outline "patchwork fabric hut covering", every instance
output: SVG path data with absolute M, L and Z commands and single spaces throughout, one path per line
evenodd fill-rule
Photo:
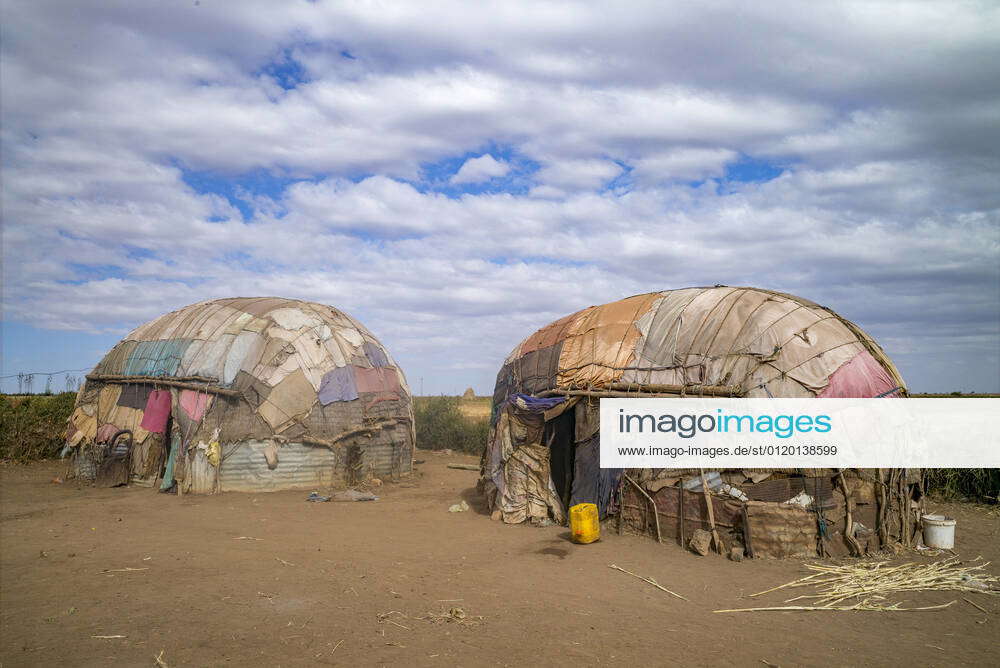
M 719 286 L 675 290 L 639 295 L 599 306 L 593 306 L 553 322 L 522 341 L 507 358 L 496 380 L 495 403 L 516 392 L 531 394 L 552 389 L 582 389 L 621 386 L 723 387 L 727 395 L 754 397 L 865 397 L 906 391 L 901 376 L 876 342 L 857 326 L 824 307 L 798 297 L 761 289 Z
M 830 310 L 800 297 L 756 288 L 719 286 L 682 289 L 639 295 L 579 311 L 538 330 L 515 347 L 498 374 L 494 395 L 491 433 L 483 456 L 480 486 L 495 516 L 509 523 L 549 518 L 563 522 L 569 505 L 582 502 L 598 503 L 602 518 L 616 511 L 622 494 L 638 494 L 631 484 L 623 487 L 622 471 L 599 468 L 599 396 L 668 396 L 703 395 L 745 397 L 905 397 L 907 388 L 895 367 L 876 342 L 859 327 Z M 645 495 L 678 484 L 679 477 L 692 471 L 632 471 L 628 478 L 639 482 Z M 730 472 L 726 480 L 748 487 L 775 475 L 800 475 L 804 472 Z M 813 477 L 824 477 L 823 489 L 831 489 L 830 472 L 812 470 Z M 730 517 L 721 507 L 715 514 Z
M 67 445 L 73 449 L 76 472 L 90 476 L 104 445 L 120 430 L 132 431 L 131 480 L 150 482 L 164 474 L 166 487 L 173 478 L 183 491 L 203 492 L 313 487 L 370 476 L 388 478 L 410 472 L 414 439 L 411 395 L 402 371 L 379 341 L 359 321 L 328 305 L 272 297 L 222 299 L 188 306 L 140 326 L 114 347 L 87 377 L 67 426 Z

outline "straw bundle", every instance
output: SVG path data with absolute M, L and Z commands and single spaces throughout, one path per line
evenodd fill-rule
M 877 562 L 842 565 L 806 564 L 806 568 L 813 571 L 811 575 L 753 595 L 753 597 L 784 588 L 815 587 L 816 593 L 802 595 L 787 599 L 786 603 L 810 599 L 818 606 L 831 607 L 851 598 L 865 601 L 884 600 L 893 594 L 915 591 L 961 591 L 1000 595 L 1000 579 L 984 571 L 990 562 L 973 565 L 965 565 L 955 557 L 930 564 L 908 563 L 890 567 L 887 562 Z

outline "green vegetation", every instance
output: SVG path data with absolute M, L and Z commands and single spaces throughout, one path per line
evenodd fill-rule
M 463 410 L 463 400 L 457 397 L 442 396 L 414 397 L 414 414 L 418 448 L 436 450 L 447 448 L 465 453 L 478 454 L 482 452 L 489 434 L 489 415 L 469 415 L 469 411 Z
M 979 502 L 996 504 L 1000 503 L 1000 469 L 927 469 L 927 481 L 928 491 L 945 499 L 954 500 L 970 500 Z
M 0 460 L 23 462 L 57 456 L 64 442 L 66 422 L 73 409 L 76 394 L 72 391 L 54 395 L 32 395 L 18 396 L 0 395 Z

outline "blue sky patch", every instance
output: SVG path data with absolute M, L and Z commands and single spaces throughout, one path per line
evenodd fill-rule
M 606 193 L 608 192 L 620 195 L 632 189 L 634 185 L 632 175 L 634 168 L 623 161 L 619 160 L 613 160 L 622 170 L 619 174 L 605 184 L 601 191 Z
M 293 56 L 290 48 L 281 50 L 281 55 L 263 66 L 253 73 L 256 76 L 266 75 L 274 79 L 280 87 L 286 90 L 291 90 L 304 83 L 309 83 L 309 78 L 305 69 Z
M 775 163 L 761 159 L 757 159 L 747 155 L 741 155 L 740 159 L 726 165 L 724 179 L 733 182 L 742 182 L 763 183 L 774 179 L 782 174 L 785 168 Z
M 93 281 L 104 280 L 111 278 L 125 279 L 130 275 L 121 267 L 117 265 L 107 264 L 94 264 L 70 262 L 65 265 L 79 278 L 74 279 L 60 280 L 59 283 L 67 285 L 79 285 Z
M 229 203 L 240 211 L 244 222 L 252 220 L 255 210 L 252 198 L 263 196 L 278 202 L 289 185 L 300 181 L 313 179 L 295 178 L 275 175 L 269 171 L 260 169 L 234 176 L 208 171 L 185 169 L 182 165 L 177 165 L 181 172 L 182 181 L 199 194 L 214 194 L 224 197 Z M 220 222 L 225 219 L 219 216 L 213 216 L 211 222 Z
M 98 334 L 82 331 L 75 331 L 41 328 L 26 324 L 6 321 L 2 323 L 2 335 L 4 351 L 3 375 L 13 375 L 20 371 L 36 372 L 31 389 L 35 392 L 43 392 L 48 378 L 39 372 L 70 371 L 52 377 L 51 386 L 53 393 L 67 390 L 67 375 L 71 376 L 71 380 L 80 380 L 118 341 L 123 333 L 104 333 Z M 0 383 L 0 392 L 16 392 L 18 388 L 17 378 L 5 378 Z

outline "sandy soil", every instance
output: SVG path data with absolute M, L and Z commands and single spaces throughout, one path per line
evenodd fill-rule
M 906 597 L 907 606 L 958 601 L 945 611 L 916 613 L 841 612 L 712 614 L 713 609 L 782 604 L 778 593 L 751 600 L 746 595 L 799 577 L 801 562 L 760 560 L 736 564 L 720 557 L 702 557 L 640 537 L 609 535 L 587 547 L 570 544 L 566 528 L 505 526 L 486 517 L 474 492 L 475 472 L 447 469 L 447 462 L 474 463 L 474 457 L 427 452 L 417 479 L 380 488 L 381 500 L 367 503 L 306 503 L 304 492 L 175 497 L 140 488 L 100 489 L 48 482 L 62 470 L 57 462 L 2 467 L 0 542 L 0 663 L 4 666 L 154 666 L 157 654 L 169 666 L 419 665 L 650 665 L 799 666 L 1000 665 L 1000 598 L 968 594 L 991 614 L 981 613 L 956 593 L 925 592 Z M 1000 519 L 979 507 L 941 506 L 959 519 L 959 549 L 964 557 L 1000 558 Z M 613 563 L 650 577 L 691 599 L 680 601 L 638 580 L 608 568 Z M 464 497 L 472 506 L 471 512 L 449 514 L 446 507 Z M 456 606 L 467 614 L 464 623 L 437 618 Z

